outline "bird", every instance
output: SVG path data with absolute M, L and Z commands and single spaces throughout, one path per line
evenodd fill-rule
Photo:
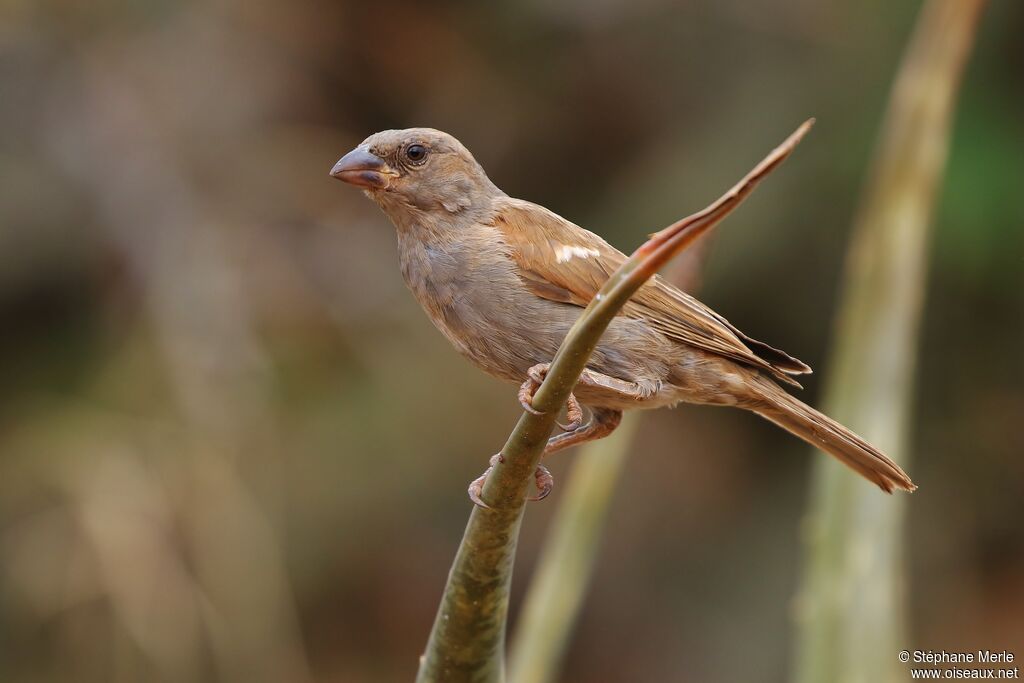
M 464 357 L 493 377 L 520 384 L 519 399 L 525 409 L 534 411 L 530 402 L 568 330 L 608 278 L 623 264 L 627 256 L 596 234 L 535 203 L 511 197 L 496 186 L 466 147 L 453 136 L 434 128 L 409 128 L 376 132 L 338 160 L 329 175 L 359 188 L 380 207 L 396 228 L 400 268 L 404 281 L 433 324 Z M 670 407 L 680 403 L 735 407 L 756 413 L 835 458 L 888 493 L 917 489 L 909 477 L 891 458 L 846 427 L 794 397 L 779 385 L 801 386 L 795 378 L 812 370 L 797 358 L 746 335 L 724 317 L 657 274 L 626 303 L 606 329 L 566 404 L 569 423 L 547 441 L 543 456 L 611 434 L 620 423 L 624 410 Z M 554 480 L 542 464 L 536 470 L 537 501 L 550 493 Z M 488 470 L 468 487 L 472 502 L 486 508 L 479 495 Z

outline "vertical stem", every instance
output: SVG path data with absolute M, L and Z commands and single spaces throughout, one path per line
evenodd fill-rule
M 915 348 L 924 292 L 930 215 L 946 161 L 950 125 L 959 79 L 968 56 L 984 0 L 929 0 L 924 6 L 893 87 L 873 166 L 853 230 L 824 403 L 827 412 L 885 450 L 895 461 L 906 464 L 911 390 L 914 374 Z M 880 682 L 906 680 L 906 669 L 896 660 L 899 649 L 907 647 L 902 584 L 903 498 L 881 499 L 876 489 L 852 476 L 831 459 L 817 458 L 806 531 L 806 568 L 797 603 L 797 643 L 795 680 L 804 683 L 843 681 Z
M 474 509 L 448 578 L 448 586 L 443 596 L 436 623 L 421 661 L 416 681 L 468 681 L 485 683 L 504 680 L 504 647 L 510 586 L 518 536 L 524 509 L 520 507 L 510 509 Z

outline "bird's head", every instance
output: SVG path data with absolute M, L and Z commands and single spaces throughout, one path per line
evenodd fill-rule
M 457 213 L 482 205 L 500 192 L 466 148 L 449 134 L 431 128 L 413 128 L 401 130 L 387 130 L 373 134 L 337 162 L 330 173 L 333 177 L 360 187 L 388 213 L 410 209 L 427 212 L 441 210 L 451 213 Z

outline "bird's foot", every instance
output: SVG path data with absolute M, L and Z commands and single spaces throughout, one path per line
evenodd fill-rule
M 553 477 L 547 468 L 542 465 L 538 465 L 534 473 L 535 483 L 538 493 L 534 496 L 529 498 L 530 501 L 540 501 L 547 497 L 552 491 L 554 485 L 554 481 Z
M 534 394 L 543 382 L 551 363 L 543 363 L 532 366 L 527 372 L 528 378 L 521 386 L 518 393 L 518 398 L 521 405 L 527 412 L 536 415 L 541 415 L 544 411 L 539 411 L 533 407 L 532 403 Z M 574 395 L 570 394 L 566 403 L 568 424 L 557 423 L 562 430 L 568 432 L 574 431 L 583 425 L 584 415 L 582 408 Z
M 545 413 L 536 409 L 532 406 L 533 395 L 540 385 L 541 381 L 537 381 L 532 376 L 522 383 L 518 392 L 518 400 L 523 409 L 534 415 L 542 415 Z
M 481 495 L 486 478 L 497 464 L 504 461 L 503 456 L 499 453 L 491 457 L 488 468 L 477 478 L 470 483 L 468 489 L 468 494 L 471 501 L 477 506 L 483 508 L 490 508 L 482 499 Z
M 558 426 L 565 432 L 571 432 L 582 427 L 584 422 L 584 413 L 582 408 L 574 394 L 570 394 L 567 403 L 567 412 L 568 424 L 563 424 L 557 421 Z
M 496 465 L 505 461 L 500 453 L 492 456 L 488 467 L 481 476 L 471 482 L 468 488 L 468 496 L 476 506 L 487 509 L 491 508 L 482 499 L 482 491 L 487 477 Z M 544 465 L 538 465 L 534 474 L 535 484 L 538 490 L 537 495 L 530 497 L 529 501 L 538 501 L 547 497 L 552 492 L 554 481 L 552 476 Z

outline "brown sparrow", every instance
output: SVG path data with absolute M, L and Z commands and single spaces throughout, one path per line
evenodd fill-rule
M 462 355 L 493 376 L 523 384 L 519 397 L 525 408 L 571 325 L 606 280 L 623 262 L 626 256 L 596 235 L 535 204 L 510 197 L 496 187 L 466 148 L 452 136 L 434 129 L 418 128 L 377 132 L 339 160 L 330 175 L 364 189 L 397 228 L 400 267 L 406 283 L 432 321 Z M 619 425 L 623 410 L 669 406 L 682 402 L 743 408 L 758 414 L 840 460 L 885 491 L 916 489 L 904 471 L 883 453 L 840 424 L 786 393 L 776 382 L 799 386 L 793 376 L 812 372 L 807 365 L 779 350 L 749 337 L 705 305 L 656 275 L 634 295 L 607 329 L 580 378 L 569 405 L 570 425 L 547 443 L 544 455 L 609 434 Z M 541 467 L 536 475 L 542 498 L 551 490 L 551 476 Z M 579 403 L 591 409 L 591 419 L 583 425 Z M 482 477 L 471 488 L 471 496 L 478 505 Z

